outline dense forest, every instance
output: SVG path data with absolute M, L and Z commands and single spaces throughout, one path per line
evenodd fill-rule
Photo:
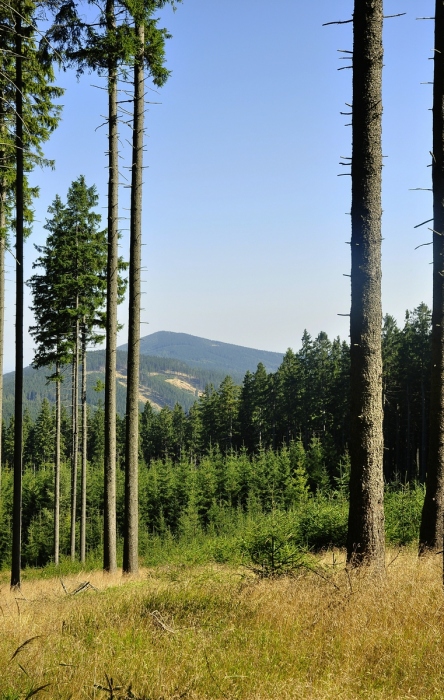
M 210 383 L 187 412 L 179 404 L 156 411 L 147 400 L 139 419 L 141 533 L 177 535 L 193 515 L 195 526 L 205 531 L 218 521 L 255 511 L 267 513 L 274 508 L 287 510 L 303 503 L 307 519 L 311 508 L 320 508 L 318 501 L 334 503 L 340 517 L 339 522 L 326 522 L 318 511 L 319 525 L 315 533 L 304 530 L 307 542 L 314 547 L 345 543 L 348 480 L 350 471 L 349 442 L 349 348 L 339 338 L 332 341 L 322 331 L 314 340 L 305 332 L 298 353 L 289 349 L 277 371 L 268 373 L 260 363 L 255 372 L 247 372 L 241 385 L 236 385 L 228 375 L 217 388 Z M 407 314 L 403 328 L 399 328 L 392 317 L 385 316 L 382 339 L 384 363 L 384 428 L 385 433 L 384 474 L 389 491 L 402 492 L 407 483 L 415 492 L 416 514 L 410 510 L 409 538 L 417 531 L 421 492 L 415 484 L 423 483 L 426 457 L 426 420 L 429 397 L 427 380 L 430 370 L 430 311 L 423 303 Z M 45 398 L 35 422 L 25 410 L 24 421 L 24 543 L 27 562 L 41 565 L 51 560 L 52 489 L 54 454 L 55 408 Z M 88 410 L 87 441 L 88 479 L 87 512 L 88 551 L 93 552 L 100 546 L 103 509 L 101 477 L 104 454 L 104 410 L 99 398 L 98 405 Z M 14 444 L 13 418 L 3 429 L 3 538 L 2 561 L 7 564 L 9 554 L 7 518 Z M 69 519 L 69 469 L 72 448 L 70 415 L 65 408 L 62 413 L 62 523 Z M 126 433 L 124 417 L 117 417 L 120 500 L 123 496 Z M 66 530 L 62 552 L 68 553 L 69 534 Z M 123 521 L 119 519 L 119 536 L 123 536 Z
M 187 409 L 178 403 L 155 410 L 147 400 L 140 415 L 140 454 L 148 466 L 153 459 L 171 458 L 174 462 L 185 456 L 197 462 L 213 447 L 218 447 L 223 454 L 244 449 L 251 455 L 262 449 L 275 451 L 299 439 L 307 450 L 313 438 L 322 444 L 330 480 L 335 479 L 337 466 L 346 453 L 349 440 L 349 345 L 338 338 L 331 341 L 323 331 L 314 339 L 304 332 L 299 352 L 289 349 L 276 372 L 268 372 L 260 362 L 255 372 L 247 371 L 241 386 L 227 376 L 218 386 L 208 382 L 204 389 L 196 387 L 200 397 Z M 414 311 L 407 312 L 404 327 L 400 329 L 392 316 L 385 316 L 382 335 L 385 439 L 384 471 L 386 482 L 396 478 L 404 482 L 414 480 L 424 481 L 427 452 L 427 417 L 429 399 L 430 345 L 431 312 L 425 304 L 420 304 Z M 37 468 L 52 463 L 54 448 L 54 392 L 35 417 L 26 409 L 24 436 L 24 466 Z M 95 445 L 103 444 L 103 405 L 100 392 L 90 392 L 96 401 L 89 406 L 88 437 L 88 460 L 99 459 Z M 12 466 L 13 423 L 13 419 L 3 424 L 3 464 Z M 63 412 L 64 459 L 70 459 L 70 417 L 66 407 Z M 151 368 L 182 371 L 185 365 L 160 358 L 149 358 Z M 103 352 L 88 355 L 88 364 L 94 380 L 103 362 Z M 124 467 L 124 412 L 118 417 L 121 463 Z M 41 443 L 35 442 L 36 433 L 48 444 L 43 453 Z M 117 366 L 123 366 L 124 352 Z M 65 402 L 71 406 L 71 397 Z

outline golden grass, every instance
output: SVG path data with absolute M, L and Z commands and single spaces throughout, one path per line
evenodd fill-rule
M 307 571 L 291 578 L 258 581 L 240 571 L 221 566 L 161 568 L 143 571 L 136 580 L 122 579 L 122 575 L 108 576 L 97 572 L 64 580 L 67 591 L 72 591 L 85 579 L 96 587 L 68 596 L 57 579 L 24 583 L 20 594 L 11 592 L 5 583 L 0 591 L 0 699 L 24 698 L 40 686 L 51 684 L 32 697 L 69 698 L 136 698 L 140 700 L 180 699 L 295 700 L 415 699 L 440 700 L 444 697 L 444 596 L 442 588 L 440 556 L 417 560 L 414 552 L 406 550 L 388 567 L 386 579 L 380 580 L 358 572 L 347 575 L 342 565 L 328 569 L 325 564 L 333 562 L 331 552 L 324 560 L 323 578 Z

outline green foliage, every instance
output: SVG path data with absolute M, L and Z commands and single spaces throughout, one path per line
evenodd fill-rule
M 306 452 L 300 438 L 290 443 L 289 454 L 291 471 L 292 475 L 290 489 L 291 499 L 294 504 L 302 504 L 306 502 L 309 496 L 309 480 L 306 468 Z
M 257 458 L 250 458 L 245 451 L 224 456 L 215 450 L 212 461 L 208 456 L 202 466 L 183 458 L 178 464 L 170 460 L 153 460 L 150 465 L 140 464 L 140 554 L 147 565 L 172 562 L 181 563 L 229 562 L 235 564 L 247 561 L 259 570 L 289 571 L 296 564 L 305 563 L 304 552 L 345 546 L 348 511 L 347 497 L 337 490 L 328 495 L 320 491 L 313 493 L 307 491 L 306 482 L 299 495 L 287 506 L 285 493 L 275 487 L 274 500 L 269 497 L 270 478 L 276 483 L 276 475 L 271 477 L 264 469 L 261 473 L 265 483 L 259 488 L 257 468 L 260 463 L 279 472 L 280 456 L 266 451 Z M 44 467 L 38 470 L 26 468 L 23 481 L 23 561 L 26 566 L 50 565 L 52 557 L 52 498 L 53 478 L 52 469 Z M 395 483 L 387 487 L 385 501 L 387 542 L 394 545 L 410 544 L 417 540 L 424 491 L 421 485 L 403 486 Z M 88 465 L 87 530 L 88 566 L 100 566 L 103 523 L 103 465 Z M 0 567 L 8 566 L 10 555 L 10 518 L 12 502 L 12 470 L 4 468 L 2 474 L 0 505 Z M 69 553 L 69 508 L 70 474 L 68 465 L 62 465 L 61 502 L 61 562 Z M 118 470 L 117 494 L 119 539 L 122 533 L 123 493 L 124 471 Z
M 331 546 L 344 547 L 346 543 L 348 512 L 348 501 L 344 498 L 335 498 L 327 496 L 320 492 L 315 497 L 308 500 L 304 507 L 296 511 L 298 516 L 300 541 L 308 548 L 316 550 L 324 549 Z
M 337 489 L 342 495 L 346 496 L 348 493 L 351 465 L 350 456 L 347 448 L 345 452 L 342 456 L 341 455 L 338 466 L 337 476 L 334 477 L 334 481 Z
M 20 88 L 23 99 L 23 145 L 24 169 L 26 173 L 32 171 L 36 165 L 53 167 L 53 162 L 45 159 L 43 155 L 42 144 L 47 141 L 60 120 L 61 106 L 54 104 L 54 100 L 60 97 L 64 91 L 54 85 L 54 73 L 52 63 L 45 60 L 38 48 L 38 42 L 41 34 L 37 26 L 38 22 L 39 10 L 33 1 L 20 4 L 20 16 L 22 24 L 26 29 L 21 31 L 22 57 L 22 84 Z M 0 10 L 2 31 L 0 38 L 0 92 L 1 96 L 0 119 L 0 160 L 2 166 L 0 172 L 0 216 L 2 229 L 0 235 L 5 237 L 9 229 L 13 228 L 15 214 L 14 205 L 16 172 L 15 165 L 16 158 L 15 129 L 15 85 L 16 25 L 17 13 L 10 8 L 8 4 L 3 4 Z M 32 199 L 38 195 L 38 187 L 30 187 L 27 177 L 24 176 L 24 231 L 28 235 L 33 218 Z
M 424 486 L 420 484 L 415 483 L 410 485 L 393 484 L 388 487 L 385 494 L 385 522 L 386 540 L 389 544 L 396 545 L 407 545 L 417 541 L 425 492 Z
M 32 364 L 37 368 L 56 366 L 49 378 L 61 381 L 60 366 L 69 362 L 78 341 L 77 335 L 80 323 L 82 334 L 88 342 L 100 339 L 97 330 L 103 320 L 103 306 L 105 302 L 107 245 L 105 231 L 99 231 L 100 217 L 94 210 L 99 201 L 95 187 L 87 187 L 84 177 L 80 176 L 69 188 L 65 205 L 58 195 L 48 211 L 51 216 L 44 225 L 49 234 L 45 245 L 37 248 L 40 254 L 32 268 L 42 268 L 42 272 L 31 277 L 28 283 L 33 293 L 33 309 L 36 324 L 29 329 L 38 347 Z
M 312 436 L 306 458 L 306 468 L 309 478 L 310 489 L 315 492 L 328 492 L 330 485 L 329 475 L 326 467 L 323 448 L 320 439 Z
M 241 541 L 241 551 L 245 555 L 248 567 L 261 577 L 274 577 L 290 574 L 296 569 L 307 564 L 306 552 L 300 548 L 296 523 L 288 517 L 287 513 L 279 511 L 273 511 L 251 525 L 244 534 Z

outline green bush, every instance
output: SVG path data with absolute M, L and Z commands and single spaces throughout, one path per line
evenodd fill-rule
M 385 525 L 386 539 L 387 543 L 394 545 L 406 545 L 410 544 L 418 539 L 423 504 L 425 492 L 425 486 L 415 483 L 414 484 L 400 485 L 398 484 L 387 487 L 385 495 Z
M 299 522 L 299 529 L 300 543 L 310 549 L 318 550 L 331 546 L 342 547 L 346 545 L 348 511 L 348 501 L 340 496 L 333 498 L 319 493 L 314 497 L 310 498 L 295 514 Z
M 306 565 L 306 554 L 300 545 L 297 524 L 290 513 L 282 511 L 273 511 L 252 522 L 241 539 L 241 550 L 249 567 L 256 573 L 262 577 L 273 577 L 289 574 L 299 567 Z

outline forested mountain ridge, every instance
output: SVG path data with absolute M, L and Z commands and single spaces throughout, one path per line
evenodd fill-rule
M 140 354 L 181 360 L 189 366 L 221 372 L 225 375 L 230 375 L 235 382 L 241 383 L 247 370 L 254 371 L 259 363 L 262 363 L 268 372 L 276 372 L 284 357 L 283 353 L 260 350 L 251 348 L 203 338 L 189 334 L 164 331 L 160 331 L 141 338 L 140 345 Z M 127 346 L 122 344 L 118 350 L 126 350 Z
M 186 411 L 193 404 L 199 393 L 203 391 L 207 384 L 219 385 L 225 376 L 224 372 L 193 368 L 178 360 L 142 355 L 140 370 L 140 400 L 143 405 L 148 399 L 156 410 L 166 406 L 173 407 L 177 401 Z M 50 372 L 49 368 L 35 369 L 30 366 L 24 369 L 24 403 L 33 419 L 40 410 L 43 399 L 47 398 L 52 404 L 55 400 L 55 383 L 46 381 Z M 105 358 L 105 350 L 98 350 L 87 353 L 87 403 L 91 406 L 96 406 L 103 401 L 103 389 Z M 122 417 L 125 412 L 127 358 L 126 352 L 118 351 L 117 356 L 117 411 Z M 14 400 L 14 371 L 4 375 L 4 420 L 8 422 L 13 412 Z M 71 400 L 71 368 L 67 365 L 62 386 L 62 399 L 67 407 Z
M 228 374 L 236 383 L 241 384 L 247 370 L 254 371 L 260 361 L 271 371 L 275 371 L 282 361 L 283 355 L 205 339 L 182 333 L 158 332 L 141 339 L 140 400 L 143 405 L 148 399 L 156 410 L 166 406 L 173 407 L 177 402 L 187 411 L 207 384 L 219 385 Z M 36 370 L 29 366 L 24 371 L 24 393 L 25 405 L 33 419 L 37 416 L 43 399 L 47 398 L 52 404 L 55 400 L 55 384 L 47 381 L 46 377 L 51 373 L 49 368 Z M 96 391 L 104 381 L 105 361 L 105 350 L 98 350 L 87 353 L 87 403 L 91 406 L 97 406 L 103 399 L 103 391 Z M 125 344 L 117 350 L 117 410 L 122 417 L 125 412 L 127 357 Z M 14 371 L 4 375 L 4 418 L 7 423 L 13 411 L 14 399 Z M 70 401 L 71 383 L 70 366 L 66 366 L 62 387 L 66 407 Z

